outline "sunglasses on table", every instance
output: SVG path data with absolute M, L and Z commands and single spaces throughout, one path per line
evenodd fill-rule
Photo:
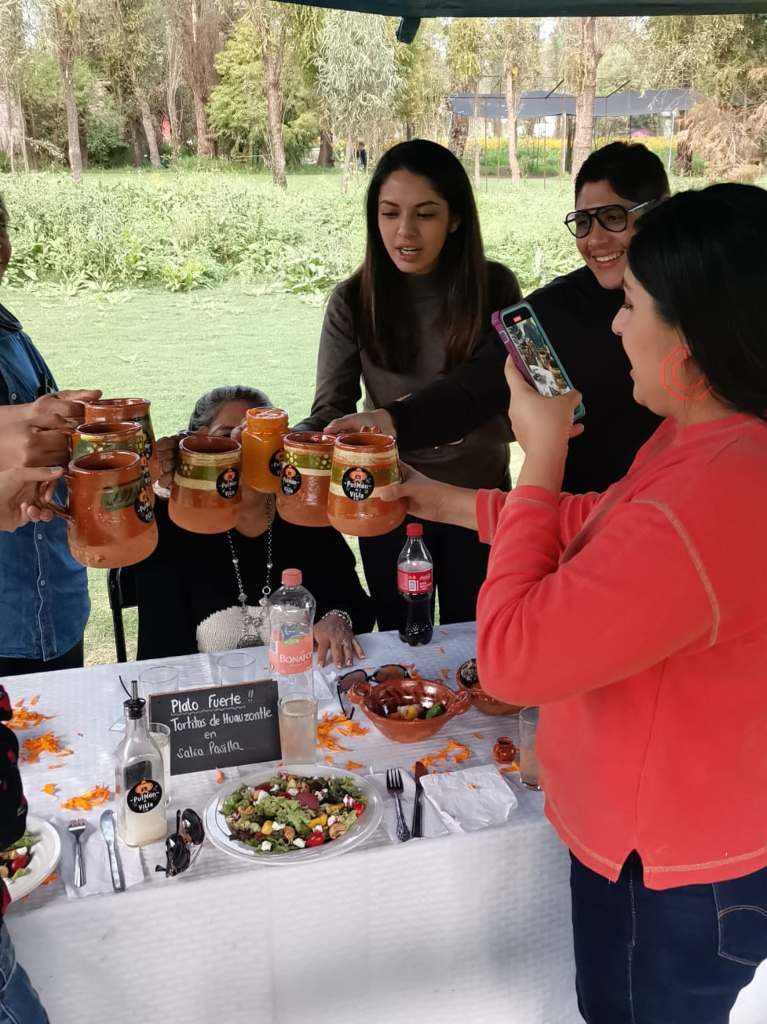
M 594 219 L 606 230 L 612 232 L 619 232 L 625 230 L 628 224 L 628 216 L 655 204 L 656 200 L 651 200 L 626 208 L 618 204 L 610 204 L 594 208 L 593 210 L 575 210 L 566 215 L 564 222 L 574 237 L 579 238 L 585 237 L 592 231 Z
M 188 808 L 183 811 L 177 810 L 175 832 L 166 839 L 166 866 L 157 865 L 155 871 L 164 872 L 167 878 L 177 876 L 189 868 L 192 862 L 191 847 L 198 847 L 198 853 L 204 838 L 205 834 L 202 822 L 196 812 Z
M 355 707 L 348 698 L 348 692 L 356 684 L 362 682 L 372 682 L 377 684 L 404 679 L 412 678 L 408 669 L 404 666 L 397 664 L 389 664 L 382 666 L 370 675 L 362 669 L 352 670 L 337 679 L 337 694 L 342 711 L 347 719 L 352 720 L 354 713 Z

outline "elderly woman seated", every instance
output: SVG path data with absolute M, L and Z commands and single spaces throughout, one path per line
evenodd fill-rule
M 155 505 L 160 540 L 154 554 L 135 567 L 139 610 L 138 657 L 142 659 L 226 649 L 265 642 L 265 596 L 279 585 L 283 569 L 291 567 L 302 570 L 303 582 L 316 600 L 315 640 L 321 665 L 330 657 L 337 666 L 351 665 L 354 656 L 364 656 L 353 634 L 372 630 L 374 619 L 372 605 L 357 576 L 354 555 L 342 536 L 331 528 L 303 528 L 284 522 L 275 512 L 274 497 L 244 487 L 239 524 L 235 530 L 209 535 L 184 532 L 169 519 L 166 500 L 158 499 Z M 189 431 L 227 437 L 244 420 L 246 409 L 271 405 L 265 393 L 244 386 L 217 387 L 198 400 L 190 418 Z M 161 483 L 170 482 L 175 464 L 175 440 L 165 439 L 159 442 L 163 474 Z

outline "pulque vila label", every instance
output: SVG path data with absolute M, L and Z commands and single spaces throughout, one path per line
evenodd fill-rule
M 154 513 L 146 488 L 148 485 L 145 479 L 145 487 L 141 489 L 137 497 L 134 502 L 134 509 L 139 519 L 147 524 L 152 521 L 154 517 Z
M 216 489 L 220 496 L 226 499 L 234 498 L 237 495 L 239 487 L 239 473 L 236 468 L 230 466 L 221 472 L 216 481 Z
M 162 788 L 156 781 L 149 779 L 142 779 L 128 792 L 126 800 L 128 808 L 135 813 L 140 814 L 147 813 L 155 809 L 162 799 Z
M 366 500 L 371 496 L 375 487 L 375 481 L 373 475 L 363 467 L 351 467 L 343 473 L 341 484 L 344 495 L 352 501 L 359 502 Z
M 284 460 L 284 449 L 279 449 L 274 452 L 269 460 L 268 467 L 270 474 L 278 478 L 281 476 L 282 468 Z
M 289 463 L 283 467 L 281 478 L 281 490 L 285 496 L 293 496 L 300 490 L 302 482 L 302 477 L 300 472 L 296 466 Z

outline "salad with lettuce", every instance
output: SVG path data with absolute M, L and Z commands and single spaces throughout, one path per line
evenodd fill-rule
M 0 878 L 13 881 L 18 879 L 31 872 L 30 863 L 33 856 L 33 847 L 41 840 L 38 834 L 27 831 L 15 844 L 0 853 Z
M 348 832 L 365 812 L 368 800 L 351 777 L 309 777 L 283 773 L 258 786 L 242 785 L 224 800 L 222 810 L 232 839 L 246 844 L 261 854 L 281 854 L 300 849 L 317 847 L 335 840 Z

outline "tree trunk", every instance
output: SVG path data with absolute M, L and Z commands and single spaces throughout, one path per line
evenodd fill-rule
M 576 98 L 575 133 L 572 166 L 572 176 L 574 180 L 580 168 L 591 152 L 593 147 L 594 104 L 596 91 L 597 72 L 601 57 L 598 47 L 596 34 L 597 18 L 593 17 L 580 18 L 581 42 L 581 70 L 579 86 Z
M 195 88 L 193 91 L 193 97 L 196 126 L 197 140 L 197 156 L 212 157 L 213 150 L 208 128 L 207 114 L 205 108 L 205 98 L 199 90 Z
M 413 139 L 415 135 L 415 126 L 412 121 L 407 120 L 406 125 L 406 140 L 409 141 Z
M 145 135 L 148 147 L 151 166 L 157 169 L 161 169 L 162 165 L 159 152 L 155 127 L 152 117 L 149 103 L 145 94 L 142 89 L 137 89 L 136 93 L 140 111 L 143 130 Z
M 131 118 L 129 122 L 129 133 L 132 165 L 137 168 L 141 167 L 143 160 L 143 156 L 139 133 L 136 126 L 135 119 Z
M 320 129 L 320 147 L 317 162 L 317 166 L 324 167 L 334 167 L 334 155 L 332 137 L 332 133 L 326 129 Z
M 517 139 L 519 104 L 518 92 L 513 74 L 509 71 L 506 75 L 506 96 L 508 123 L 508 160 L 511 177 L 514 184 L 519 184 L 521 180 L 521 173 L 517 151 Z
M 458 114 L 454 111 L 451 111 L 451 118 L 448 148 L 459 160 L 463 158 L 469 131 L 469 119 L 464 115 Z
M 350 134 L 346 141 L 342 179 L 341 187 L 344 194 L 346 194 L 355 153 L 355 145 Z
M 73 76 L 73 59 L 60 53 L 59 60 L 67 120 L 68 142 L 68 151 L 70 170 L 74 181 L 79 181 L 82 174 L 82 156 L 80 143 L 78 111 L 74 89 Z
M 279 63 L 274 54 L 264 52 L 263 57 L 264 78 L 266 95 L 273 184 L 283 189 L 287 188 L 286 163 L 283 133 L 283 99 L 280 78 L 280 70 Z

